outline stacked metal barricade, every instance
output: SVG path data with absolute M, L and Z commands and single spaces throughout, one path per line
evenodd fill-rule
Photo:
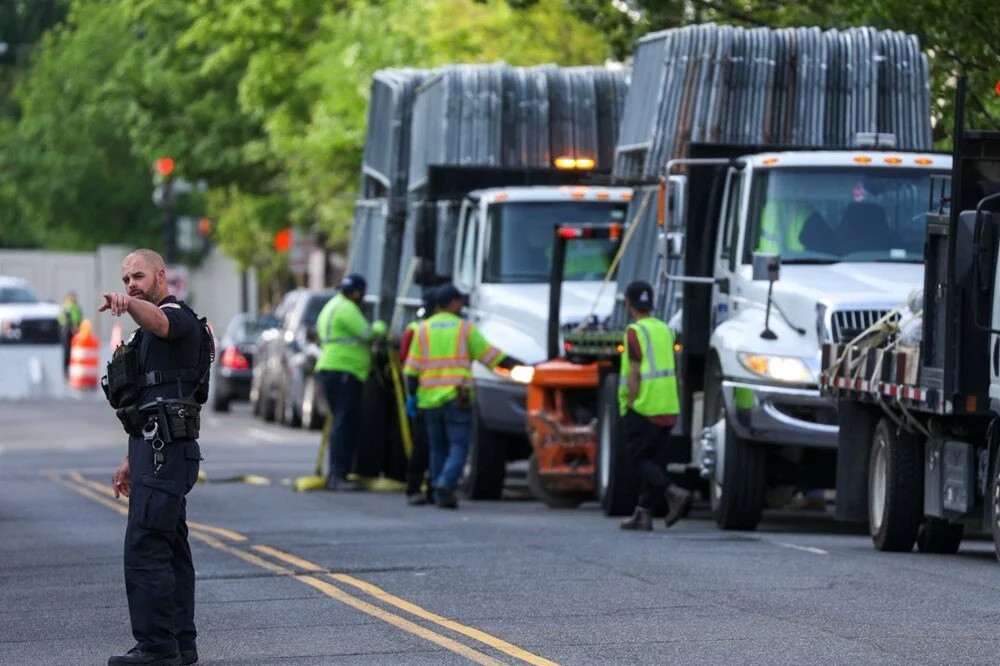
M 846 148 L 855 146 L 858 133 L 894 134 L 898 149 L 923 150 L 931 147 L 929 75 L 927 58 L 914 35 L 864 28 L 822 31 L 818 28 L 756 29 L 708 24 L 651 33 L 637 45 L 613 169 L 614 176 L 625 182 L 658 180 L 668 160 L 685 156 L 689 143 L 708 143 L 783 147 Z M 638 222 L 618 273 L 618 303 L 622 303 L 624 289 L 631 280 L 655 275 L 663 258 L 650 252 L 661 229 L 655 225 L 657 187 L 638 186 L 629 211 L 628 220 Z M 659 296 L 659 312 L 668 320 L 682 307 L 680 284 L 671 281 Z M 673 257 L 664 268 L 670 273 L 682 272 L 681 257 Z M 624 325 L 625 308 L 618 306 L 609 325 Z
M 928 149 L 931 141 L 928 61 L 915 36 L 869 28 L 822 31 L 818 28 L 756 29 L 705 24 L 653 33 L 640 40 L 636 50 L 631 87 L 627 97 L 614 168 L 616 177 L 646 180 L 657 177 L 669 158 L 683 155 L 689 142 L 841 148 L 853 145 L 857 133 L 894 133 L 898 149 Z

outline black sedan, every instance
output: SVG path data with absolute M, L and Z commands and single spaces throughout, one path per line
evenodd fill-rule
M 254 350 L 262 331 L 276 324 L 276 320 L 272 316 L 243 313 L 235 316 L 228 325 L 222 338 L 218 343 L 212 383 L 214 388 L 212 402 L 213 410 L 221 412 L 228 411 L 232 400 L 245 401 L 249 399 L 253 370 Z

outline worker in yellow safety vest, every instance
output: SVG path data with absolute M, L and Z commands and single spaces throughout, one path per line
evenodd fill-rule
M 406 403 L 406 412 L 414 419 L 419 412 L 426 422 L 430 457 L 430 482 L 433 487 L 435 503 L 442 508 L 458 508 L 455 493 L 468 454 L 473 403 L 473 379 L 471 365 L 474 360 L 492 369 L 499 367 L 511 369 L 522 363 L 489 343 L 477 327 L 459 317 L 464 297 L 452 283 L 438 287 L 436 295 L 438 312 L 420 324 L 411 344 L 404 368 L 409 394 Z
M 807 221 L 815 212 L 807 205 L 799 202 L 780 200 L 771 200 L 766 203 L 761 214 L 760 236 L 757 251 L 772 254 L 781 254 L 789 252 L 800 252 L 806 249 L 800 237 Z
M 628 310 L 633 322 L 627 328 L 624 336 L 618 395 L 630 460 L 641 481 L 638 504 L 632 517 L 622 522 L 621 529 L 652 531 L 651 505 L 657 495 L 665 497 L 668 507 L 666 526 L 670 527 L 687 514 L 693 501 L 691 493 L 674 483 L 666 469 L 670 429 L 676 424 L 679 403 L 674 357 L 674 337 L 670 328 L 662 321 L 650 315 L 654 303 L 652 287 L 645 281 L 635 281 L 628 285 L 625 293 Z
M 429 467 L 429 446 L 426 425 L 422 416 L 418 412 L 415 417 L 410 417 L 412 444 L 412 451 L 407 464 L 407 484 L 406 491 L 407 503 L 412 506 L 434 504 L 433 488 L 429 479 L 427 483 L 426 490 L 422 490 Z M 423 291 L 421 298 L 422 303 L 416 314 L 416 318 L 406 326 L 400 344 L 400 360 L 405 365 L 414 338 L 422 322 L 437 313 L 436 288 L 430 288 Z
M 377 321 L 370 325 L 360 309 L 366 290 L 366 281 L 361 275 L 350 274 L 342 281 L 340 292 L 326 303 L 318 315 L 316 331 L 321 347 L 321 355 L 315 366 L 317 380 L 322 388 L 333 417 L 333 426 L 330 430 L 328 444 L 328 474 L 326 485 L 327 490 L 356 490 L 357 486 L 346 479 L 352 466 L 357 438 L 357 425 L 361 404 L 362 387 L 370 372 L 372 364 L 370 344 L 373 339 L 385 335 L 386 327 L 385 322 Z

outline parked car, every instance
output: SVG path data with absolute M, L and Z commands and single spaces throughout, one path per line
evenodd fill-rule
M 285 295 L 275 312 L 278 325 L 263 332 L 256 348 L 257 361 L 254 368 L 251 390 L 251 400 L 254 412 L 266 421 L 276 421 L 294 427 L 302 425 L 315 430 L 321 427 L 325 408 L 320 390 L 313 375 L 313 369 L 321 351 L 314 340 L 314 328 L 321 309 L 336 292 L 298 289 Z
M 224 412 L 229 410 L 231 401 L 249 401 L 254 357 L 254 349 L 263 331 L 276 325 L 277 321 L 273 316 L 242 313 L 234 316 L 226 328 L 222 338 L 218 341 L 211 385 L 213 389 L 212 407 L 215 411 Z
M 61 344 L 60 328 L 58 322 L 59 307 L 42 301 L 34 292 L 25 280 L 19 278 L 0 276 L 0 344 Z

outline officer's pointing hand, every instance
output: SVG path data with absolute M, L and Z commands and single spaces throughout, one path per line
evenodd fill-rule
M 128 497 L 130 493 L 130 465 L 127 456 L 119 466 L 113 477 L 112 483 L 112 487 L 116 500 L 121 495 Z
M 116 316 L 120 316 L 126 313 L 131 302 L 131 297 L 126 294 L 118 293 L 105 293 L 103 296 L 106 302 L 98 309 L 99 313 L 110 309 L 112 315 Z

